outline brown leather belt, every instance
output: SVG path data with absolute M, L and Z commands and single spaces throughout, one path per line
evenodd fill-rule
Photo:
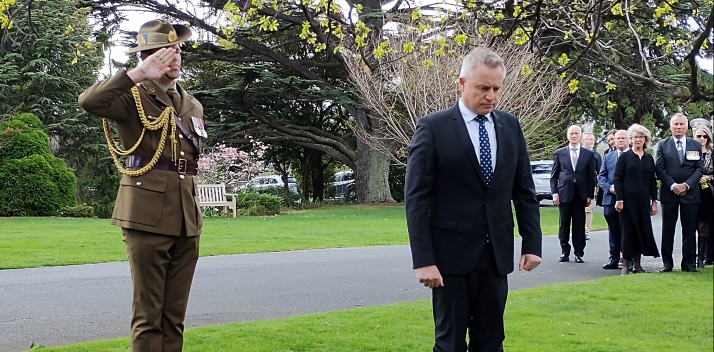
M 159 158 L 157 162 L 152 168 L 155 169 L 178 172 L 179 174 L 196 175 L 197 173 L 197 163 L 186 159 L 182 159 L 172 160 L 168 158 Z M 127 158 L 125 168 L 138 168 L 146 166 L 150 162 L 151 158 L 150 157 L 134 155 L 129 155 Z

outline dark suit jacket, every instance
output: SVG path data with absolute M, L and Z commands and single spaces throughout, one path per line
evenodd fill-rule
M 596 187 L 598 186 L 597 177 L 597 175 L 601 168 L 603 160 L 603 157 L 595 150 L 593 150 L 593 155 L 595 158 L 595 168 L 594 168 L 596 175 Z M 602 206 L 602 201 L 604 194 L 604 193 L 601 188 L 597 188 L 597 192 L 595 196 L 596 201 L 596 205 L 601 206 Z
M 122 175 L 112 218 L 112 225 L 160 234 L 180 236 L 183 223 L 187 236 L 197 236 L 201 233 L 203 221 L 197 201 L 197 180 L 192 176 L 187 175 L 182 178 L 177 172 L 153 169 L 143 175 L 135 177 Z M 136 85 L 127 75 L 125 70 L 120 70 L 117 74 L 90 87 L 79 96 L 79 105 L 92 115 L 109 119 L 115 121 L 123 147 L 127 149 L 134 145 L 141 135 L 143 128 L 130 89 Z M 177 108 L 179 121 L 198 143 L 197 147 L 187 138 L 176 138 L 178 157 L 196 161 L 200 150 L 200 139 L 193 126 L 192 117 L 203 119 L 203 106 L 184 90 L 180 89 L 182 97 L 181 106 Z M 141 82 L 139 90 L 141 101 L 147 118 L 158 117 L 166 106 L 172 106 L 171 98 L 152 82 Z M 149 157 L 153 156 L 159 144 L 161 130 L 153 131 L 147 130 L 139 146 L 132 154 Z M 171 158 L 171 142 L 167 140 L 161 156 L 165 158 Z M 177 134 L 183 137 L 182 132 L 178 130 Z
M 680 201 L 684 204 L 695 204 L 700 202 L 700 190 L 699 181 L 703 173 L 703 160 L 704 156 L 701 152 L 701 143 L 690 138 L 686 138 L 685 161 L 680 163 L 674 137 L 670 137 L 659 142 L 657 147 L 655 160 L 657 177 L 661 181 L 660 194 L 660 202 L 675 202 Z M 682 197 L 678 196 L 671 191 L 671 186 L 676 183 L 685 183 L 690 187 L 686 195 Z
M 616 152 L 606 154 L 598 175 L 598 183 L 603 195 L 601 205 L 606 206 L 614 206 L 616 202 L 616 197 L 614 193 L 609 193 L 610 187 L 614 185 L 614 173 L 616 164 L 618 160 L 617 153 Z
M 405 201 L 407 222 L 414 269 L 435 264 L 442 274 L 467 275 L 475 269 L 486 240 L 486 234 L 490 235 L 499 273 L 505 275 L 513 271 L 514 241 L 514 225 L 511 200 L 515 209 L 522 241 L 522 254 L 533 254 L 541 256 L 542 235 L 540 226 L 539 203 L 536 198 L 529 157 L 524 136 L 517 117 L 495 109 L 491 114 L 495 123 L 497 158 L 491 185 L 487 186 L 464 121 L 457 104 L 453 107 L 424 117 L 420 119 L 410 145 L 405 184 Z
M 571 202 L 574 196 L 579 196 L 584 203 L 587 198 L 593 199 L 594 193 L 596 175 L 595 170 L 595 159 L 593 152 L 581 146 L 578 161 L 575 170 L 572 169 L 571 157 L 569 143 L 568 146 L 556 150 L 554 157 L 554 163 L 552 169 L 550 183 L 552 194 L 558 194 L 561 202 L 567 203 Z

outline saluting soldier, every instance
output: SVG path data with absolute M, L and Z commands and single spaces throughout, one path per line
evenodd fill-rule
M 128 71 L 124 70 L 86 90 L 79 97 L 80 106 L 93 115 L 104 118 L 104 126 L 110 151 L 122 176 L 111 223 L 121 227 L 130 265 L 133 287 L 131 334 L 131 346 L 133 352 L 182 351 L 184 320 L 191 285 L 199 253 L 199 237 L 202 227 L 202 218 L 197 202 L 197 186 L 195 178 L 202 137 L 207 137 L 203 123 L 203 109 L 200 103 L 177 83 L 181 70 L 180 44 L 192 37 L 188 26 L 172 24 L 162 20 L 153 20 L 142 25 L 137 36 L 138 45 L 128 53 L 140 52 L 141 65 Z M 114 140 L 107 120 L 113 121 L 119 134 L 121 147 Z M 120 155 L 125 157 L 124 165 L 120 161 Z

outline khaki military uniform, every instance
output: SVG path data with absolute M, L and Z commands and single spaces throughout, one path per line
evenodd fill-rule
M 201 104 L 177 85 L 181 97 L 179 106 L 175 107 L 177 124 L 176 151 L 175 170 L 154 168 L 143 175 L 134 177 L 124 175 L 121 180 L 111 223 L 122 228 L 131 270 L 134 291 L 132 311 L 132 351 L 181 351 L 183 342 L 183 324 L 191 283 L 198 258 L 198 238 L 202 229 L 202 219 L 197 197 L 197 182 L 194 176 L 186 172 L 186 165 L 192 162 L 194 175 L 200 149 L 201 138 L 194 125 L 195 120 L 203 120 L 203 109 Z M 130 89 L 136 85 L 123 69 L 112 77 L 91 87 L 79 96 L 80 106 L 93 115 L 114 121 L 124 148 L 131 148 L 140 137 L 143 129 Z M 150 119 L 158 117 L 166 107 L 174 104 L 163 88 L 153 82 L 142 82 L 138 88 L 146 116 Z M 133 159 L 144 161 L 151 159 L 158 147 L 162 132 L 146 130 L 141 143 L 132 154 Z M 166 166 L 172 163 L 171 139 L 167 137 L 161 157 Z

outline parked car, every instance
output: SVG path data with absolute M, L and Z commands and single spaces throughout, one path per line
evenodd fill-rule
M 541 201 L 545 199 L 552 199 L 552 196 L 550 188 L 550 179 L 553 162 L 552 160 L 539 160 L 535 161 L 531 161 L 532 173 L 533 181 L 535 186 L 537 199 Z
M 356 192 L 354 182 L 354 174 L 352 170 L 345 170 L 335 173 L 333 185 L 335 188 L 335 197 L 344 197 L 350 199 L 356 199 Z
M 259 176 L 252 179 L 241 189 L 246 190 L 257 190 L 275 187 L 282 189 L 284 188 L 284 184 L 281 175 L 268 175 L 266 176 Z M 298 190 L 295 178 L 291 177 L 288 177 L 288 187 L 292 193 L 298 194 Z

